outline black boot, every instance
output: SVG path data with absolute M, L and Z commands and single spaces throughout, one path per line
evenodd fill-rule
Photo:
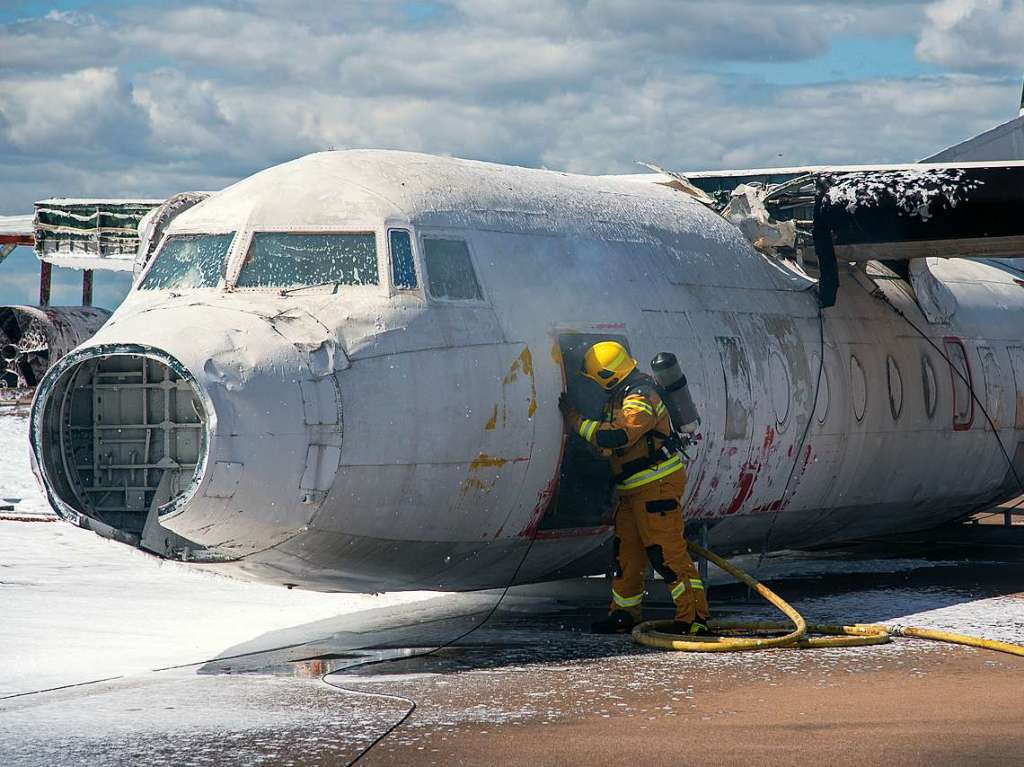
M 605 617 L 592 623 L 591 628 L 591 633 L 596 634 L 622 634 L 629 633 L 638 621 L 632 614 L 624 610 L 613 610 Z
M 697 617 L 694 621 L 690 622 L 682 621 L 676 621 L 666 629 L 666 633 L 676 634 L 685 636 L 706 637 L 715 636 L 710 630 L 708 624 L 710 619 Z

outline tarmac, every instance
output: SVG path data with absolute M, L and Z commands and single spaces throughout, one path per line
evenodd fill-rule
M 402 720 L 360 763 L 368 765 L 734 765 L 855 764 L 1004 765 L 1024 762 L 1024 658 L 915 640 L 855 649 L 695 655 L 649 650 L 624 637 L 592 637 L 586 627 L 606 606 L 609 585 L 599 578 L 522 587 L 502 593 L 317 594 L 234 581 L 142 554 L 52 519 L 24 461 L 0 465 L 3 511 L 0 521 L 0 766 L 54 765 L 345 765 Z M 979 523 L 825 552 L 789 552 L 741 558 L 737 563 L 768 583 L 813 622 L 879 622 L 923 625 L 1024 643 L 1024 524 L 1004 527 L 998 510 Z M 720 617 L 774 618 L 771 608 L 712 568 L 709 594 Z M 652 583 L 647 607 L 652 618 L 671 614 L 662 583 Z M 27 426 L 23 419 L 0 418 L 0 439 L 17 438 Z
M 448 730 L 434 730 L 415 748 L 385 741 L 365 764 L 489 764 L 791 765 L 796 764 L 864 765 L 870 764 L 999 765 L 1022 763 L 1021 706 L 1024 659 L 990 658 L 979 652 L 950 651 L 919 653 L 904 650 L 900 658 L 835 660 L 802 653 L 799 661 L 786 669 L 772 668 L 761 659 L 749 659 L 746 668 L 694 670 L 636 689 L 630 664 L 595 664 L 594 683 L 617 686 L 619 701 L 602 701 L 579 712 L 575 700 L 543 692 L 550 680 L 523 673 L 500 691 L 479 689 L 472 696 L 432 704 L 471 708 L 488 699 L 544 700 L 549 717 L 536 721 L 459 725 Z
M 602 611 L 607 585 L 599 578 L 513 589 L 488 619 L 500 593 L 448 594 L 275 628 L 222 648 L 206 661 L 126 673 L 105 681 L 62 672 L 77 683 L 62 689 L 21 689 L 0 702 L 0 765 L 343 765 L 403 717 L 414 701 L 416 710 L 360 762 L 367 765 L 482 764 L 790 765 L 803 763 L 972 765 L 1020 763 L 1024 740 L 1020 726 L 1024 684 L 1024 658 L 915 640 L 855 649 L 695 655 L 648 650 L 623 637 L 594 637 L 585 631 L 590 619 Z M 892 542 L 864 543 L 836 552 L 786 553 L 744 563 L 813 621 L 900 622 L 938 627 L 1024 642 L 1024 548 L 1005 530 L 997 541 L 970 542 L 973 532 L 966 528 Z M 721 617 L 772 615 L 744 589 L 712 577 L 712 605 Z M 67 526 L 4 522 L 5 538 L 27 528 L 58 532 Z M 651 616 L 666 614 L 662 583 L 652 584 Z M 480 625 L 452 646 L 415 658 L 453 639 Z M 94 629 L 77 641 L 112 641 Z

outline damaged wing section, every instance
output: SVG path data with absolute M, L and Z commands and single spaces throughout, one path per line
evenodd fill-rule
M 34 242 L 33 223 L 33 215 L 25 216 L 0 216 L 0 262 L 1 264 L 16 246 L 23 245 L 32 246 Z
M 1004 162 L 996 164 L 983 163 L 824 167 L 775 185 L 741 184 L 718 206 L 722 215 L 739 228 L 760 249 L 801 261 L 815 258 L 814 227 L 826 227 L 834 242 L 836 255 L 841 261 L 904 260 L 921 257 L 968 258 L 1016 257 L 1024 254 L 1024 220 L 1019 213 L 1024 207 L 1024 162 Z
M 1024 162 L 995 166 L 970 164 L 961 166 L 923 165 L 905 169 L 819 174 L 816 180 L 817 193 L 815 221 L 828 227 L 834 240 L 837 258 L 846 261 L 863 261 L 876 259 L 899 260 L 926 257 L 1012 257 L 1024 255 Z
M 786 260 L 820 279 L 822 306 L 833 305 L 838 283 L 837 262 L 904 261 L 921 258 L 1024 258 L 1024 162 L 1009 161 L 994 163 L 931 164 L 831 167 L 819 168 L 773 185 L 756 180 L 738 185 L 718 207 L 721 215 L 734 224 L 757 249 L 772 257 Z
M 729 201 L 721 212 L 724 217 L 738 228 L 751 243 L 760 251 L 773 256 L 782 248 L 787 253 L 794 253 L 797 240 L 797 223 L 794 219 L 776 220 L 768 210 L 765 204 L 765 195 L 762 188 L 742 183 L 732 193 Z
M 139 244 L 139 225 L 145 215 L 165 201 L 158 199 L 73 199 L 57 198 L 36 202 L 33 226 L 36 255 L 40 260 L 57 266 L 78 269 L 121 271 L 132 271 Z
M 924 165 L 835 168 L 825 169 L 772 190 L 763 196 L 764 207 L 781 221 L 799 210 L 797 229 L 814 247 L 821 248 L 821 236 L 815 241 L 814 229 L 827 230 L 839 260 L 853 262 L 876 260 L 906 260 L 919 257 L 968 258 L 1014 257 L 1024 254 L 1024 221 L 1019 214 L 1024 206 L 1024 162 L 998 164 Z

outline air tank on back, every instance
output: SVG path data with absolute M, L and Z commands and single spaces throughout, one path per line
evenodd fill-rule
M 665 401 L 675 431 L 684 434 L 694 434 L 700 424 L 700 418 L 689 391 L 686 377 L 682 372 L 674 354 L 667 352 L 660 352 L 652 359 L 651 366 L 653 375 L 658 385 L 666 394 Z

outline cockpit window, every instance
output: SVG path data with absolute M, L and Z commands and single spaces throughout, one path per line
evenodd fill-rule
M 395 289 L 406 290 L 417 288 L 417 278 L 412 249 L 410 233 L 405 230 L 395 229 L 389 231 L 389 245 L 391 258 L 392 280 Z
M 237 282 L 237 287 L 297 287 L 335 284 L 348 285 L 378 285 L 378 267 L 375 235 L 371 233 L 323 234 L 308 234 L 257 232 L 253 237 L 247 257 Z
M 235 233 L 224 234 L 176 235 L 168 237 L 155 257 L 149 270 L 139 286 L 139 290 L 161 290 L 215 287 L 219 282 L 224 261 Z
M 482 300 L 482 294 L 473 267 L 467 244 L 462 240 L 433 238 L 425 237 L 423 241 L 428 286 L 432 297 L 448 300 Z

